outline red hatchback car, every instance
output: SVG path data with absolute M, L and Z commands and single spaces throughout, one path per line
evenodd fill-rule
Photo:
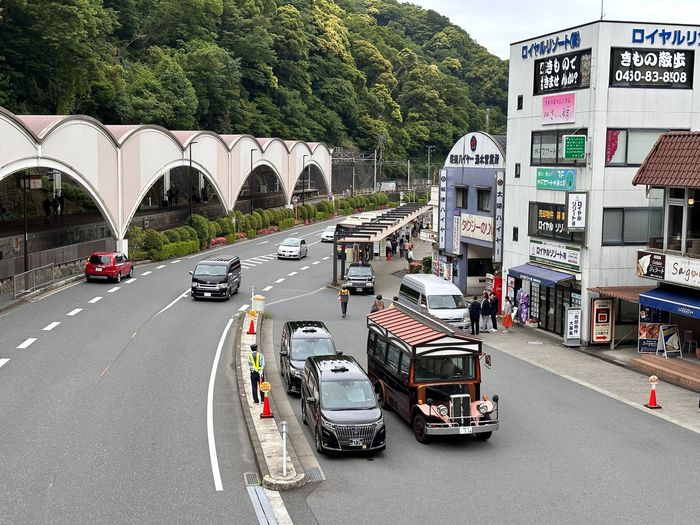
M 133 277 L 133 265 L 126 255 L 120 252 L 94 252 L 87 261 L 85 268 L 85 276 L 87 281 L 100 279 L 107 280 L 111 279 L 120 282 L 122 277 Z

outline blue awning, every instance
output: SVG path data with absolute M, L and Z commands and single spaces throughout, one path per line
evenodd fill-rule
M 538 282 L 545 286 L 554 286 L 557 282 L 574 279 L 574 274 L 556 271 L 532 264 L 527 263 L 508 269 L 508 275 L 518 278 L 524 277 L 533 281 Z
M 700 320 L 700 292 L 687 288 L 678 287 L 667 285 L 663 285 L 659 287 L 640 294 L 640 305 L 655 308 L 672 313 L 695 318 Z

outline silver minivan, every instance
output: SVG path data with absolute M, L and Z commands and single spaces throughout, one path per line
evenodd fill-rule
M 460 289 L 452 283 L 432 274 L 407 274 L 402 279 L 399 291 L 399 302 L 404 305 L 420 312 L 426 312 L 451 324 L 462 326 L 468 315 L 468 305 Z

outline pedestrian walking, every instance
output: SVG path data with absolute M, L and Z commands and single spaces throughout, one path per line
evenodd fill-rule
M 371 312 L 374 312 L 385 309 L 385 304 L 384 304 L 382 294 L 378 294 L 371 307 Z
M 402 234 L 399 240 L 399 257 L 402 258 L 404 257 L 405 244 L 405 240 L 403 235 Z
M 53 208 L 54 216 L 58 216 L 59 208 L 60 205 L 57 196 L 54 196 L 52 200 L 52 206 Z
M 265 359 L 261 352 L 258 351 L 257 344 L 254 343 L 250 345 L 251 353 L 248 360 L 250 372 L 251 386 L 254 403 L 259 403 L 258 393 L 260 384 L 263 380 L 264 376 Z M 264 392 L 260 392 L 260 400 L 264 400 Z
M 469 307 L 469 312 L 471 327 L 471 335 L 479 335 L 479 328 L 481 309 L 481 304 L 477 296 L 474 296 L 473 300 Z
M 490 299 L 488 293 L 484 293 L 481 303 L 481 309 L 482 331 L 486 332 L 490 331 L 488 325 L 491 317 L 491 306 Z
M 388 308 L 394 308 L 396 304 L 397 304 L 399 300 L 398 296 L 394 296 L 392 299 L 392 303 L 390 304 Z
M 44 222 L 48 224 L 50 220 L 51 208 L 52 204 L 50 199 L 46 196 L 42 203 L 43 208 L 45 215 L 45 220 Z
M 347 313 L 347 308 L 349 300 L 350 293 L 347 287 L 347 285 L 343 284 L 338 294 L 338 298 L 341 307 L 342 317 L 345 318 Z
M 513 313 L 514 307 L 510 297 L 507 296 L 504 307 L 504 313 L 502 321 L 502 324 L 504 328 L 503 332 L 508 333 L 513 324 Z
M 498 301 L 497 296 L 493 293 L 491 293 L 490 298 L 490 311 L 492 324 L 491 332 L 497 332 L 497 321 L 498 305 Z
M 387 239 L 386 242 L 386 260 L 391 260 L 392 252 L 392 244 L 390 239 Z
M 410 245 L 406 253 L 406 257 L 409 265 L 413 262 L 413 251 L 411 246 Z

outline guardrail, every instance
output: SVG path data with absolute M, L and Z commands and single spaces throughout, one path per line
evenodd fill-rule
M 68 277 L 80 274 L 84 271 L 84 258 L 57 263 L 52 263 L 12 276 L 12 295 L 14 300 L 23 296 L 51 285 L 55 283 L 57 279 L 64 277 Z

